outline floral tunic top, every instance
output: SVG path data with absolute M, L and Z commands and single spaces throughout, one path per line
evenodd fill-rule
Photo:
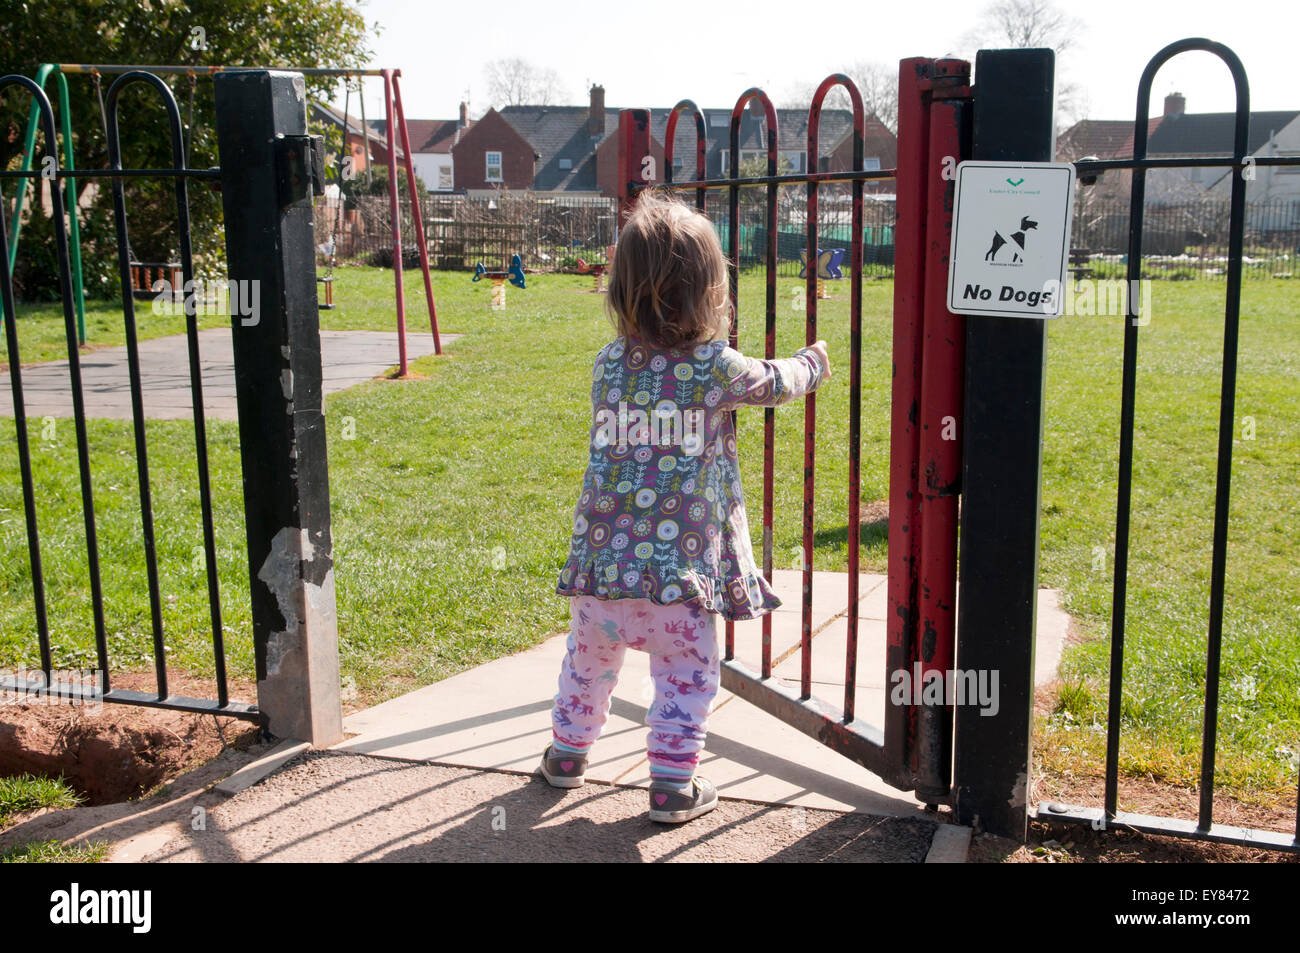
M 772 611 L 781 604 L 754 562 L 741 485 L 731 410 L 740 405 L 775 406 L 806 394 L 821 385 L 822 367 L 814 353 L 804 347 L 791 358 L 768 361 L 747 357 L 719 341 L 684 350 L 660 349 L 635 339 L 617 339 L 600 350 L 593 371 L 590 459 L 575 514 L 570 551 L 555 591 L 565 596 L 590 595 L 605 599 L 646 598 L 660 604 L 697 600 L 705 608 L 734 620 L 750 619 Z

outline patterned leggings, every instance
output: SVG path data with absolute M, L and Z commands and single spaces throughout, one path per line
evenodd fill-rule
M 628 647 L 643 651 L 650 655 L 653 690 L 647 685 L 644 697 L 649 706 L 647 747 L 651 778 L 680 781 L 693 777 L 705 741 L 707 717 L 719 685 L 719 658 L 714 615 L 698 607 L 681 603 L 663 606 L 644 599 L 601 600 L 590 596 L 576 596 L 571 599 L 572 623 L 552 714 L 554 737 L 560 748 L 584 753 L 599 736 L 608 715 L 611 697 Z

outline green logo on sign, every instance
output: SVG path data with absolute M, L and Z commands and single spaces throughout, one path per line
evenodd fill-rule
M 1025 180 L 1022 178 L 1013 181 L 1009 176 L 1006 180 L 1008 183 L 1014 187 L 1017 187 L 1022 184 Z

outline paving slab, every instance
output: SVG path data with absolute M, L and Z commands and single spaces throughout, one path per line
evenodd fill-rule
M 331 750 L 450 765 L 532 773 L 550 737 L 550 711 L 568 635 L 561 633 L 528 650 L 486 664 L 347 717 L 343 728 L 351 737 Z M 700 772 L 714 781 L 723 796 L 816 809 L 917 817 L 925 805 L 772 716 L 722 689 L 715 702 Z M 644 719 L 652 696 L 648 656 L 629 650 L 613 699 L 607 728 L 593 749 L 587 777 L 599 782 L 641 785 L 649 782 Z M 815 598 L 814 676 L 820 681 L 813 693 L 838 707 L 842 703 L 847 575 L 815 573 Z M 874 620 L 864 609 L 859 638 L 859 712 L 879 727 L 884 721 L 884 611 Z M 787 605 L 773 614 L 774 658 L 799 642 L 801 573 L 777 569 L 773 583 Z M 1040 641 L 1065 632 L 1066 623 L 1052 595 L 1043 595 L 1040 611 Z M 884 576 L 864 574 L 859 584 L 862 606 L 884 601 Z M 756 660 L 757 622 L 737 625 L 737 643 L 747 642 Z M 798 678 L 798 653 L 778 665 L 778 674 Z M 1043 665 L 1054 656 L 1040 645 L 1038 657 Z
M 193 414 L 190 387 L 188 347 L 186 335 L 172 335 L 140 342 L 138 347 L 145 414 L 149 419 L 191 419 Z M 327 395 L 375 378 L 399 362 L 396 332 L 356 331 L 321 331 L 323 393 Z M 126 346 L 96 348 L 80 354 L 84 398 L 89 418 L 133 419 Z M 232 331 L 229 327 L 202 329 L 198 335 L 206 419 L 237 420 Z M 29 365 L 21 369 L 27 417 L 72 417 L 73 409 L 68 360 Z M 407 332 L 408 359 L 435 353 L 430 333 Z M 7 362 L 0 371 L 0 416 L 14 416 Z M 444 347 L 460 335 L 445 334 L 440 337 Z

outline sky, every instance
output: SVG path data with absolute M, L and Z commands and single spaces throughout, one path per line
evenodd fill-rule
M 368 23 L 379 22 L 371 67 L 398 67 L 407 119 L 455 118 L 459 103 L 468 97 L 474 117 L 487 109 L 486 63 L 515 56 L 557 71 L 568 94 L 561 102 L 586 105 L 591 84 L 604 85 L 608 105 L 616 107 L 668 107 L 685 97 L 706 108 L 730 108 L 749 85 L 761 86 L 778 104 L 793 88 L 812 87 L 829 73 L 863 60 L 891 63 L 908 56 L 974 55 L 970 37 L 982 22 L 983 3 L 936 0 L 898 4 L 845 4 L 843 14 L 815 16 L 820 4 L 750 0 L 744 3 L 708 2 L 693 13 L 662 17 L 657 3 L 532 3 L 498 0 L 486 6 L 413 0 L 368 0 L 359 5 Z M 1081 5 L 1066 1 L 1061 7 L 1083 21 L 1074 46 L 1058 62 L 1058 76 L 1083 87 L 1087 119 L 1133 119 L 1138 79 L 1147 61 L 1167 43 L 1195 35 L 1226 43 L 1243 61 L 1250 81 L 1252 110 L 1300 109 L 1300 93 L 1291 73 L 1300 9 L 1295 0 L 1263 0 L 1234 4 L 1219 0 L 1091 0 Z M 1186 53 L 1170 62 L 1155 76 L 1151 108 L 1158 113 L 1168 92 L 1184 93 L 1189 113 L 1230 111 L 1236 107 L 1228 69 L 1210 54 Z M 366 80 L 367 117 L 382 117 L 382 83 Z M 814 13 L 810 28 L 798 22 L 795 9 Z

